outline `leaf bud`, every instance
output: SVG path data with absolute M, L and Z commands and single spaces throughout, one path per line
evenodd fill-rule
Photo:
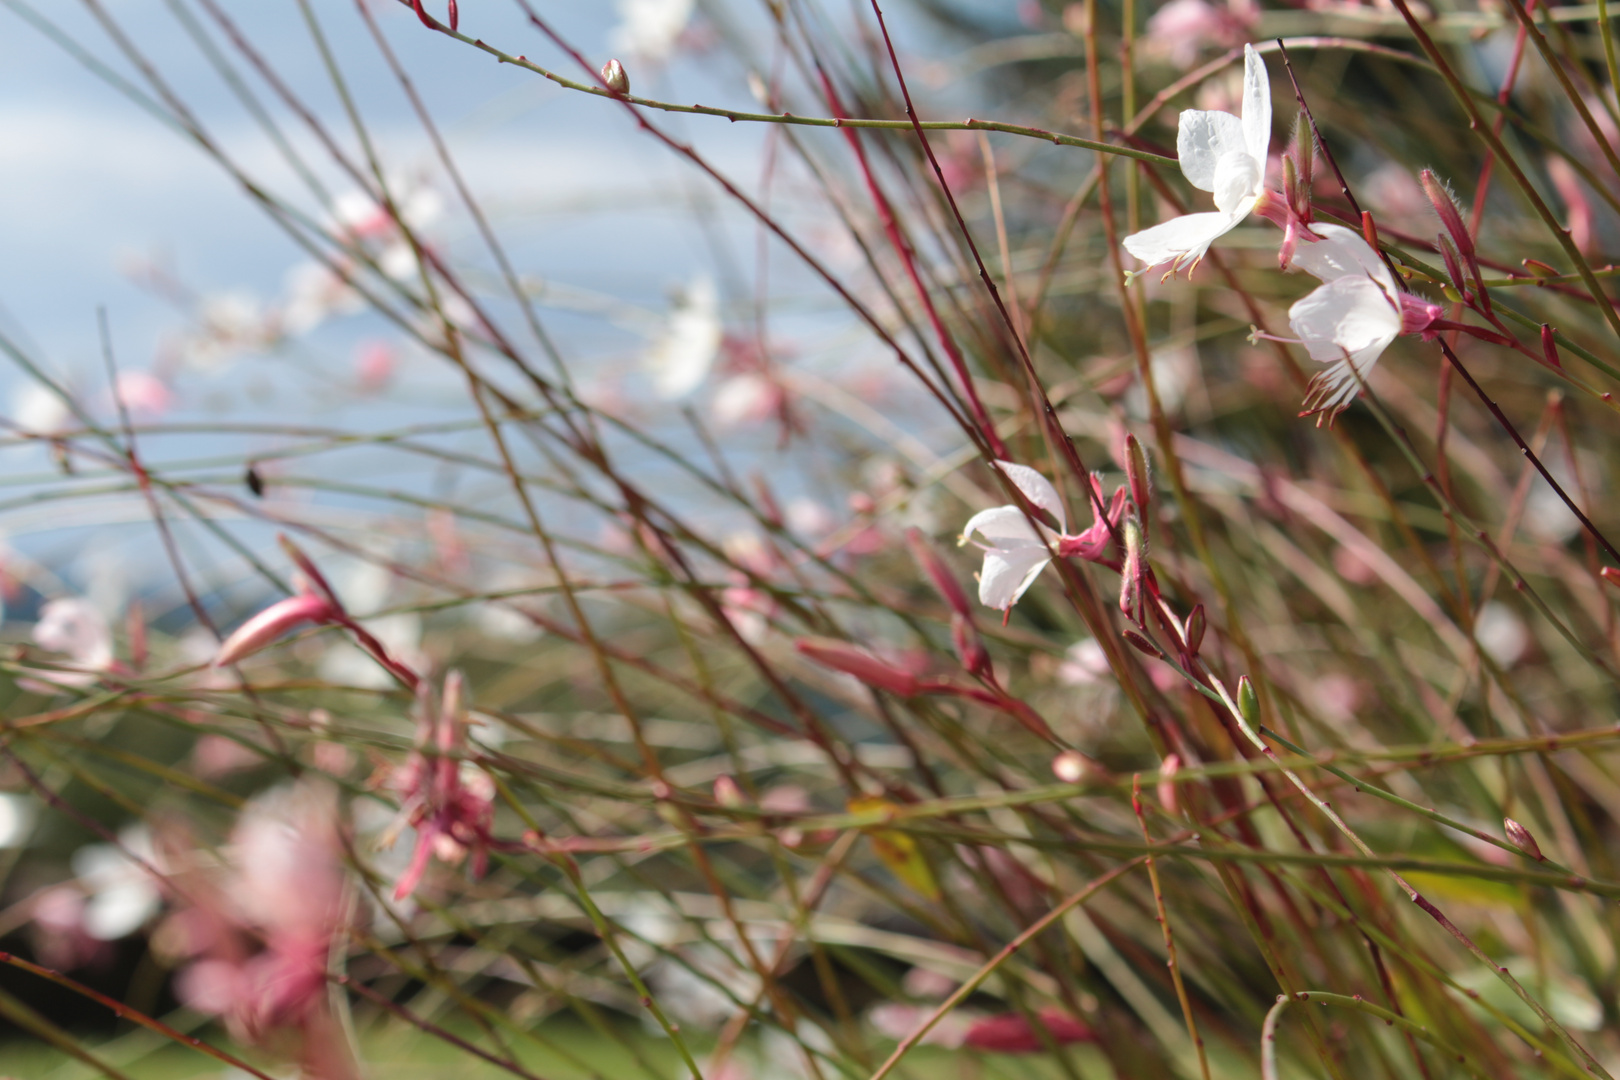
M 1237 700 L 1243 720 L 1253 727 L 1257 727 L 1261 722 L 1259 698 L 1252 682 L 1247 675 L 1240 677 L 1238 685 Z

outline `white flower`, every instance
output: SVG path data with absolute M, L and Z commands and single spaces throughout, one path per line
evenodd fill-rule
M 718 293 L 713 280 L 701 275 L 691 283 L 669 317 L 664 331 L 649 350 L 645 363 L 653 378 L 655 391 L 663 399 L 672 400 L 684 397 L 702 383 L 717 359 L 723 339 Z
M 1306 413 L 1323 412 L 1332 417 L 1354 400 L 1368 372 L 1391 342 L 1403 332 L 1425 332 L 1443 314 L 1439 306 L 1398 291 L 1388 266 L 1357 232 L 1340 225 L 1313 223 L 1310 227 L 1321 239 L 1297 246 L 1290 264 L 1320 278 L 1324 284 L 1294 304 L 1289 311 L 1290 326 L 1315 361 L 1330 365 L 1313 379 L 1305 404 Z
M 621 20 L 611 33 L 610 40 L 614 50 L 635 55 L 643 59 L 654 61 L 666 59 L 674 50 L 693 13 L 694 0 L 619 0 L 617 7 Z
M 107 670 L 113 661 L 111 632 L 106 619 L 94 605 L 82 598 L 63 598 L 47 602 L 41 609 L 39 619 L 32 633 L 33 642 L 44 649 L 67 654 L 78 666 L 91 671 Z
M 1032 525 L 1021 506 L 1010 505 L 984 510 L 974 515 L 963 528 L 961 543 L 974 543 L 986 553 L 979 577 L 979 600 L 987 606 L 1006 611 L 1023 595 L 1052 558 L 1052 553 L 1094 560 L 1104 553 L 1123 509 L 1125 489 L 1118 490 L 1104 520 L 1098 520 L 1081 534 L 1068 535 L 1065 509 L 1056 488 L 1034 469 L 999 460 L 995 463 L 1033 506 L 1050 512 L 1059 524 L 1056 532 L 1044 525 Z M 1094 475 L 1091 483 L 1100 500 L 1100 484 Z M 985 542 L 971 540 L 976 531 Z
M 14 393 L 12 408 L 13 419 L 19 430 L 28 434 L 49 436 L 59 434 L 71 425 L 73 418 L 71 410 L 63 396 L 53 389 L 37 382 L 29 382 Z
M 1262 197 L 1271 133 L 1272 113 L 1267 69 L 1253 47 L 1246 44 L 1242 118 L 1220 111 L 1184 110 L 1179 117 L 1177 147 L 1181 169 L 1193 187 L 1213 193 L 1217 212 L 1184 215 L 1124 238 L 1125 249 L 1149 268 L 1170 262 L 1171 274 L 1185 266 L 1191 271 L 1201 261 L 1211 244 L 1246 218 Z

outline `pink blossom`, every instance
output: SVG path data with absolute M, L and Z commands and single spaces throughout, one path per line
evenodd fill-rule
M 471 763 L 457 760 L 466 750 L 466 718 L 462 703 L 462 678 L 458 671 L 446 676 L 440 702 L 435 710 L 425 691 L 419 691 L 417 749 L 393 772 L 388 784 L 401 796 L 402 806 L 398 828 L 408 825 L 416 831 L 416 844 L 409 864 L 397 882 L 393 898 L 400 901 L 416 890 L 431 856 L 454 866 L 471 852 L 473 877 L 481 876 L 487 865 L 492 838 L 495 787 L 487 775 Z
M 1224 10 L 1204 0 L 1170 0 L 1149 19 L 1140 45 L 1145 56 L 1164 58 L 1175 68 L 1186 69 L 1193 67 L 1201 47 L 1229 48 L 1242 41 L 1252 20 L 1229 8 Z
M 371 341 L 362 344 L 356 351 L 354 365 L 357 386 L 361 393 L 372 394 L 382 391 L 393 378 L 397 365 L 397 353 L 387 342 Z
M 1005 1053 L 1039 1053 L 1048 1048 L 1026 1015 L 1019 1013 L 1003 1013 L 978 1021 L 966 1033 L 962 1045 L 970 1048 Z M 1092 1040 L 1096 1037 L 1089 1027 L 1079 1020 L 1054 1008 L 1040 1010 L 1038 1019 L 1053 1043 L 1061 1045 Z
M 327 1001 L 327 961 L 342 927 L 344 886 L 335 792 L 321 783 L 306 781 L 255 800 L 242 813 L 227 853 L 232 872 L 221 882 L 197 877 L 185 882 L 183 894 L 193 905 L 173 918 L 164 936 L 179 952 L 192 958 L 176 980 L 180 1000 L 197 1011 L 223 1017 L 234 1038 L 252 1045 L 277 1033 L 292 1036 L 302 1068 L 312 1080 L 346 1080 L 357 1075 Z

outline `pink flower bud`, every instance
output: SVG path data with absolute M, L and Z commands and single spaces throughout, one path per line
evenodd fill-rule
M 1538 861 L 1545 861 L 1545 857 L 1542 853 L 1537 842 L 1534 837 L 1525 826 L 1511 818 L 1504 818 L 1504 833 L 1508 841 L 1529 857 Z
M 980 677 L 990 677 L 993 671 L 990 657 L 982 639 L 968 615 L 959 612 L 952 615 L 951 626 L 953 645 L 963 668 L 971 674 Z
M 1540 330 L 1541 339 L 1545 362 L 1552 368 L 1562 370 L 1561 359 L 1557 347 L 1555 330 L 1548 324 L 1542 324 Z
M 602 68 L 600 74 L 604 84 L 612 92 L 619 95 L 628 95 L 630 88 L 628 76 L 621 62 L 617 59 L 610 59 Z
M 918 679 L 910 673 L 881 661 L 849 644 L 828 639 L 801 638 L 795 641 L 795 648 L 802 654 L 821 666 L 851 675 L 868 685 L 905 697 L 918 696 L 922 688 Z
M 934 548 L 930 546 L 919 530 L 914 527 L 907 530 L 906 539 L 914 557 L 952 611 L 964 616 L 971 616 L 972 608 L 956 576 Z
M 746 797 L 735 779 L 729 775 L 722 774 L 713 783 L 713 796 L 715 801 L 719 806 L 729 809 L 736 809 L 745 806 L 747 801 Z
M 235 631 L 222 645 L 213 663 L 216 668 L 231 665 L 269 645 L 295 626 L 304 622 L 323 623 L 333 621 L 336 613 L 329 601 L 312 593 L 303 593 L 274 603 L 250 619 Z
M 1170 816 L 1180 816 L 1179 799 L 1176 777 L 1181 767 L 1181 761 L 1178 754 L 1172 752 L 1162 761 L 1156 788 L 1156 794 L 1161 805 Z
M 1446 230 L 1464 258 L 1471 258 L 1474 253 L 1473 240 L 1464 223 L 1455 197 L 1446 185 L 1438 179 L 1431 170 L 1426 169 L 1419 175 L 1423 188 Z

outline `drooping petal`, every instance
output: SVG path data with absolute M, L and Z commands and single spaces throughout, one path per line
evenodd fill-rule
M 1369 278 L 1346 276 L 1323 285 L 1295 303 L 1289 311 L 1290 325 L 1316 361 L 1327 363 L 1342 359 L 1346 353 L 1358 357 L 1369 350 L 1375 350 L 1366 367 L 1400 334 L 1401 314 L 1378 284 Z
M 1195 264 L 1202 259 L 1213 242 L 1237 225 L 1252 210 L 1255 199 L 1242 200 L 1231 212 L 1213 212 L 1184 215 L 1126 237 L 1123 242 L 1127 252 L 1150 267 L 1172 262 L 1178 269 L 1183 263 Z
M 1312 223 L 1310 229 L 1322 239 L 1312 243 L 1299 243 L 1289 264 L 1327 282 L 1332 282 L 1345 276 L 1370 277 L 1392 297 L 1397 292 L 1386 264 L 1358 232 L 1340 225 L 1328 223 Z
M 1263 61 L 1251 45 L 1246 44 L 1242 126 L 1244 138 L 1249 154 L 1263 166 L 1268 159 L 1272 125 L 1272 110 L 1268 72 Z
M 964 538 L 971 539 L 973 533 L 978 532 L 993 547 L 1044 546 L 1040 533 L 1032 526 L 1026 514 L 1018 507 L 1009 505 L 988 509 L 975 514 L 964 526 L 962 534 Z
M 1058 522 L 1060 531 L 1066 531 L 1066 513 L 1060 496 L 1053 484 L 1034 469 L 1006 461 L 996 461 L 997 466 L 1032 504 L 1051 513 Z
M 1243 122 L 1237 117 L 1222 111 L 1184 110 L 1178 118 L 1177 152 L 1181 169 L 1190 183 L 1201 190 L 1214 192 L 1217 162 L 1224 156 L 1235 153 L 1250 155 Z
M 1050 560 L 1050 554 L 1044 546 L 1027 546 L 1012 548 L 999 548 L 987 551 L 980 576 L 979 599 L 984 605 L 1000 610 L 1007 610 L 1024 594 Z

